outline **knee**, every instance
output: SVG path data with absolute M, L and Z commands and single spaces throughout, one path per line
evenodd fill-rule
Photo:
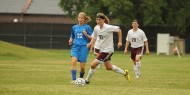
M 91 65 L 91 69 L 95 69 L 96 67 L 97 66 Z
M 135 58 L 135 62 L 139 62 L 140 60 L 140 58 Z

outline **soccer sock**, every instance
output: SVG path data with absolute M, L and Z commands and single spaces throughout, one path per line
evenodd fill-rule
M 137 69 L 138 75 L 139 76 L 140 76 L 140 72 L 141 62 L 139 61 L 140 62 L 136 62 Z
M 76 70 L 71 70 L 72 80 L 76 80 Z
M 137 67 L 138 66 L 134 65 L 134 72 L 137 77 L 137 71 L 138 73 L 137 68 Z
M 112 71 L 113 71 L 120 74 L 125 75 L 124 69 L 123 71 L 121 68 L 120 68 L 114 65 L 112 65 Z
M 89 82 L 94 73 L 95 73 L 96 69 L 91 69 L 90 67 L 90 69 L 87 76 L 85 80 L 88 82 Z
M 84 78 L 83 77 L 85 73 L 86 72 L 80 72 L 80 78 Z

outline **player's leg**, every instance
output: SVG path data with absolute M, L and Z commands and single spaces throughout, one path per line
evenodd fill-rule
M 80 78 L 84 78 L 83 77 L 85 73 L 85 65 L 87 61 L 89 50 L 87 47 L 88 46 L 83 45 L 85 46 L 80 46 L 79 55 L 78 60 L 80 63 Z
M 137 74 L 136 78 L 139 78 L 141 74 L 140 73 L 141 64 L 140 60 L 142 56 L 143 52 L 144 47 L 143 49 L 143 47 L 139 47 L 136 53 L 135 62 L 136 62 Z
M 135 76 L 137 76 L 137 71 L 138 73 L 136 63 L 135 57 L 136 59 L 136 49 L 135 48 L 131 48 L 131 60 L 133 60 L 133 65 Z
M 85 63 L 81 62 L 80 65 L 80 78 L 83 78 L 85 73 Z
M 76 74 L 77 72 L 76 67 L 78 59 L 78 47 L 75 45 L 73 45 L 71 51 L 71 61 L 72 59 L 71 66 L 72 64 L 71 71 L 72 80 L 71 83 L 73 83 L 76 79 Z
M 86 83 L 88 83 L 96 70 L 96 68 L 98 65 L 99 64 L 105 59 L 108 54 L 108 53 L 101 52 L 100 54 L 99 52 L 99 56 L 91 63 L 91 67 L 89 71 L 86 79 Z M 111 55 L 112 55 L 112 54 L 111 53 Z
M 140 59 L 141 56 L 138 56 L 137 54 L 136 59 L 136 65 L 137 73 L 136 78 L 139 78 L 141 74 L 140 73 L 141 64 Z
M 135 76 L 139 75 L 138 74 L 137 66 L 136 65 L 136 61 L 133 61 L 134 65 L 133 65 Z
M 128 71 L 129 70 L 125 70 L 125 71 L 118 67 L 114 65 L 113 66 L 110 60 L 111 60 L 111 55 L 112 57 L 113 53 L 101 53 L 103 57 L 101 58 L 103 58 L 103 62 L 106 62 L 104 64 L 106 68 L 106 70 L 111 70 L 119 74 L 121 74 L 125 76 L 126 79 L 127 77 L 127 80 L 130 80 L 130 77 Z
M 90 80 L 95 72 L 96 71 L 96 67 L 99 63 L 99 60 L 95 59 L 91 64 L 90 70 L 89 71 L 85 80 L 88 85 L 90 81 Z
M 124 69 L 123 71 L 121 68 L 120 68 L 114 65 L 112 65 L 110 61 L 107 61 L 103 64 L 105 64 L 106 70 L 111 70 L 115 72 L 120 74 L 125 75 Z
M 71 73 L 72 79 L 71 83 L 72 83 L 76 80 L 76 76 L 77 70 L 76 71 L 77 58 L 76 57 L 72 57 L 72 64 Z
M 114 65 L 113 66 L 109 60 L 104 63 L 105 64 L 106 70 L 111 70 L 119 74 L 125 75 L 124 76 L 125 78 L 130 81 L 130 77 L 128 71 L 129 70 L 125 70 L 125 71 L 118 67 Z
M 94 48 L 94 53 L 97 59 L 98 55 L 99 57 L 100 50 L 96 48 Z M 101 68 L 101 67 L 103 63 L 101 60 L 100 62 L 97 67 L 97 68 Z

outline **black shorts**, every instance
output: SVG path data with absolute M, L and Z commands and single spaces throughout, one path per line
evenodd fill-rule
M 136 48 L 131 48 L 131 58 L 134 62 L 136 57 L 136 56 L 140 56 L 141 57 L 143 53 L 144 47 L 140 47 Z

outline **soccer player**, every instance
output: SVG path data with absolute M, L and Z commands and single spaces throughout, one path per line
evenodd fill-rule
M 99 54 L 97 58 L 91 63 L 90 69 L 87 76 L 85 80 L 87 85 L 88 84 L 89 84 L 91 78 L 95 72 L 96 70 L 97 65 L 103 62 L 106 68 L 106 70 L 111 70 L 117 73 L 124 75 L 127 80 L 130 80 L 130 76 L 129 75 L 128 70 L 125 70 L 125 71 L 118 67 L 114 65 L 112 65 L 111 61 L 110 61 L 114 51 L 113 36 L 113 32 L 117 32 L 118 34 L 119 39 L 118 42 L 118 47 L 119 49 L 122 45 L 122 33 L 118 26 L 110 25 L 109 25 L 104 22 L 109 22 L 109 19 L 102 13 L 98 13 L 96 17 L 96 20 L 97 24 L 94 29 L 94 31 L 92 35 L 92 39 L 90 43 L 87 46 L 89 47 L 95 43 L 96 41 L 99 45 Z
M 76 68 L 77 62 L 80 62 L 80 78 L 83 78 L 85 71 L 85 63 L 87 62 L 88 52 L 89 54 L 89 49 L 87 48 L 87 44 L 92 37 L 91 38 L 92 30 L 90 26 L 85 23 L 87 23 L 91 21 L 91 18 L 84 13 L 85 12 L 80 12 L 78 15 L 78 24 L 74 25 L 72 28 L 70 37 L 69 41 L 69 45 L 72 45 L 71 51 L 72 67 L 71 71 L 72 79 L 71 83 L 75 83 L 74 82 L 76 79 L 76 75 L 77 71 Z
M 94 53 L 96 57 L 98 57 L 100 52 L 100 45 L 98 41 L 95 41 L 95 44 L 91 46 L 94 47 Z M 103 63 L 102 61 L 98 64 L 97 68 L 101 68 L 101 67 Z M 106 19 L 107 19 L 105 22 L 107 24 L 109 24 L 109 20 L 106 15 L 105 18 Z M 98 36 L 96 40 L 99 40 L 99 38 Z M 97 16 L 99 15 L 98 13 Z
M 138 78 L 139 78 L 141 74 L 140 75 L 140 70 L 141 64 L 140 60 L 143 53 L 144 48 L 144 44 L 145 44 L 146 50 L 146 54 L 150 54 L 149 53 L 148 41 L 147 38 L 145 34 L 142 30 L 138 28 L 139 24 L 138 23 L 138 19 L 137 21 L 136 19 L 132 21 L 132 26 L 133 28 L 129 30 L 126 38 L 126 43 L 125 47 L 124 54 L 127 54 L 128 50 L 128 47 L 130 43 L 131 45 L 131 59 L 133 60 L 134 66 L 134 71 L 137 79 Z

